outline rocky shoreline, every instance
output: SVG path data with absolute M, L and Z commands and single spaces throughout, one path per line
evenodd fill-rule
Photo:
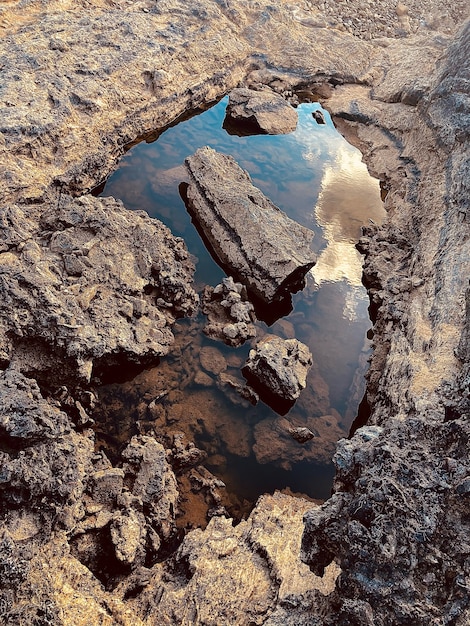
M 469 474 L 468 441 L 470 337 L 468 211 L 468 143 L 470 30 L 463 1 L 444 11 L 436 2 L 365 3 L 199 1 L 190 5 L 172 0 L 95 3 L 21 1 L 0 6 L 0 46 L 2 53 L 0 172 L 1 187 L 0 434 L 0 624 L 244 624 L 466 625 L 470 617 Z M 333 496 L 321 506 L 283 494 L 263 497 L 248 519 L 235 526 L 216 511 L 222 505 L 216 478 L 200 469 L 201 453 L 179 436 L 164 445 L 152 437 L 132 438 L 117 460 L 96 451 L 92 416 L 98 409 L 90 380 L 116 377 L 118 371 L 158 361 L 173 342 L 173 321 L 196 311 L 199 299 L 192 286 L 193 265 L 182 241 L 143 212 L 129 212 L 116 200 L 88 195 L 111 172 L 126 149 L 141 136 L 151 138 L 180 115 L 214 101 L 235 87 L 268 87 L 285 97 L 320 98 L 345 136 L 361 149 L 370 171 L 383 181 L 388 218 L 384 226 L 367 228 L 358 245 L 365 257 L 364 274 L 374 326 L 374 350 L 368 375 L 367 414 L 349 440 L 340 440 L 335 455 L 336 475 Z M 196 481 L 215 511 L 206 529 L 195 529 L 182 538 L 176 524 L 179 480 Z

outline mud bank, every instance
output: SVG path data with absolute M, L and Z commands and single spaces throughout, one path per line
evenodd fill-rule
M 428 19 L 435 5 L 411 3 L 407 12 L 381 1 L 362 17 L 363 25 L 388 20 L 395 30 L 367 29 L 376 37 L 366 41 L 359 24 L 332 21 L 327 4 L 200 1 L 192 4 L 165 1 L 99 4 L 12 2 L 2 7 L 2 54 L 0 178 L 2 192 L 1 275 L 0 516 L 0 621 L 29 624 L 374 624 L 467 624 L 469 619 L 468 405 L 470 317 L 468 211 L 469 26 L 458 31 L 465 16 L 463 3 L 444 19 Z M 388 219 L 380 229 L 371 224 L 358 244 L 365 256 L 364 279 L 370 294 L 375 346 L 367 386 L 368 423 L 337 445 L 335 493 L 321 508 L 287 495 L 264 496 L 248 519 L 235 527 L 216 511 L 206 530 L 193 530 L 183 539 L 176 523 L 178 500 L 176 474 L 199 485 L 214 510 L 221 504 L 216 478 L 198 468 L 201 458 L 189 442 L 135 439 L 112 461 L 96 450 L 90 414 L 97 410 L 92 377 L 114 374 L 111 366 L 156 361 L 172 341 L 171 324 L 198 306 L 192 283 L 193 268 L 182 241 L 144 214 L 129 213 L 116 201 L 85 195 L 110 173 L 130 143 L 175 121 L 179 115 L 219 97 L 238 85 L 267 85 L 283 95 L 299 89 L 320 97 L 347 138 L 361 148 L 370 170 L 385 182 Z

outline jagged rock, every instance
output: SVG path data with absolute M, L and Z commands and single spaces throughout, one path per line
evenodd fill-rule
M 84 492 L 85 473 L 90 470 L 92 450 L 92 441 L 75 433 L 68 416 L 43 398 L 36 381 L 27 378 L 18 372 L 10 370 L 0 373 L 0 425 L 3 445 L 0 454 L 0 493 L 5 504 L 13 504 L 17 507 L 27 506 L 32 510 L 43 501 L 55 506 L 80 496 Z
M 299 443 L 305 443 L 309 441 L 315 437 L 315 434 L 309 429 L 305 427 L 291 427 L 288 431 L 291 436 Z
M 132 509 L 128 509 L 121 512 L 117 512 L 113 517 L 110 528 L 111 539 L 115 549 L 117 559 L 126 565 L 133 565 L 140 554 L 143 559 L 145 544 L 146 532 L 145 517 L 141 514 Z
M 70 422 L 66 415 L 51 406 L 42 396 L 36 381 L 27 378 L 18 372 L 10 369 L 0 374 L 0 433 L 4 442 L 22 446 L 29 445 L 35 441 L 55 439 L 70 432 L 71 428 Z
M 208 321 L 203 330 L 206 335 L 213 339 L 218 339 L 231 346 L 237 347 L 256 336 L 256 329 L 253 323 L 255 319 L 254 308 L 247 298 L 246 288 L 240 283 L 235 283 L 232 277 L 225 277 L 222 282 L 214 288 L 206 286 L 203 293 L 201 305 L 203 313 L 208 316 Z
M 281 96 L 270 90 L 256 91 L 252 89 L 238 88 L 230 92 L 224 123 L 224 128 L 231 134 L 245 135 L 262 134 L 278 135 L 292 132 L 296 129 L 298 118 L 296 110 Z
M 369 426 L 358 429 L 352 439 L 340 441 L 334 459 L 337 470 L 334 495 L 320 508 L 308 512 L 302 543 L 302 557 L 318 576 L 333 558 L 346 565 L 342 573 L 339 606 L 343 624 L 348 620 L 358 620 L 366 607 L 371 616 L 377 615 L 377 606 L 382 614 L 392 616 L 393 622 L 427 624 L 431 614 L 442 615 L 440 607 L 447 605 L 448 591 L 442 587 L 451 570 L 454 574 L 454 606 L 457 615 L 468 615 L 469 595 L 458 591 L 459 582 L 466 576 L 465 554 L 469 548 L 468 525 L 461 516 L 468 505 L 459 490 L 460 479 L 470 471 L 468 456 L 461 443 L 470 435 L 468 420 L 458 419 L 445 423 L 428 415 L 403 421 L 390 419 L 385 427 Z M 428 592 L 423 599 L 418 583 L 424 579 Z M 453 462 L 443 463 L 443 454 Z M 331 619 L 328 624 L 338 623 Z
M 300 562 L 298 555 L 303 513 L 312 505 L 308 501 L 277 493 L 262 496 L 248 520 L 233 527 L 231 519 L 220 516 L 213 517 L 204 531 L 195 530 L 188 534 L 175 557 L 176 571 L 181 567 L 187 574 L 185 579 L 177 578 L 169 571 L 155 571 L 141 598 L 143 611 L 151 612 L 155 621 L 161 621 L 164 615 L 172 614 L 177 623 L 206 624 L 264 624 L 276 605 L 277 598 L 293 611 L 302 605 L 304 610 L 312 610 L 316 605 L 316 594 L 329 594 L 333 588 L 339 569 L 333 564 L 323 579 L 315 576 Z M 165 581 L 162 594 L 156 595 L 162 584 L 163 576 Z M 226 581 L 226 586 L 220 587 L 221 575 Z
M 254 386 L 255 391 L 259 392 L 261 398 L 283 415 L 294 402 L 306 385 L 307 374 L 312 364 L 312 356 L 308 347 L 304 344 L 295 339 L 282 339 L 274 335 L 265 335 L 262 339 L 250 353 L 242 371 L 248 382 Z
M 15 368 L 49 380 L 63 381 L 68 376 L 75 380 L 89 380 L 94 367 L 96 373 L 107 366 L 127 360 L 145 362 L 167 352 L 173 340 L 171 325 L 176 317 L 191 314 L 195 309 L 198 297 L 190 286 L 194 268 L 182 241 L 174 238 L 166 227 L 142 213 L 126 211 L 120 202 L 111 198 L 100 199 L 87 196 L 74 200 L 63 196 L 59 207 L 45 207 L 38 221 L 18 207 L 2 208 L 0 212 L 10 227 L 0 232 L 0 241 L 9 250 L 0 254 L 0 297 L 4 304 L 0 313 L 0 337 L 6 358 L 13 360 Z M 80 276 L 70 275 L 66 260 L 73 253 L 82 264 Z M 159 309 L 154 301 L 157 294 L 173 303 L 170 308 Z M 22 235 L 28 240 L 21 245 L 16 244 L 15 236 Z M 18 235 L 13 234 L 21 216 L 22 222 Z
M 207 146 L 198 150 L 185 161 L 190 177 L 189 185 L 186 192 L 188 208 L 198 227 L 203 233 L 216 257 L 227 272 L 245 285 L 253 298 L 257 314 L 261 315 L 257 301 L 270 306 L 269 316 L 276 320 L 282 313 L 281 303 L 290 302 L 290 294 L 304 287 L 306 274 L 315 262 L 315 256 L 310 247 L 314 233 L 290 219 L 253 185 L 248 174 L 237 165 L 233 158 L 219 153 Z
M 197 448 L 192 441 L 185 444 L 185 437 L 184 433 L 175 433 L 173 436 L 173 444 L 171 452 L 171 461 L 175 470 L 185 470 L 201 463 L 206 459 L 207 455 L 204 451 Z
M 152 436 L 133 436 L 131 441 L 121 455 L 127 462 L 124 467 L 125 471 L 133 474 L 134 478 L 132 489 L 132 494 L 138 498 L 144 503 L 150 505 L 166 519 L 172 519 L 172 509 L 176 509 L 177 492 L 176 487 L 176 481 L 170 467 L 167 463 L 165 449 Z

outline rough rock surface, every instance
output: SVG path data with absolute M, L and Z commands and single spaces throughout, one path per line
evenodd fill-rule
M 166 593 L 160 624 L 177 624 L 191 605 L 184 587 L 193 580 L 214 580 L 213 597 L 203 582 L 199 616 L 216 605 L 219 625 L 225 622 L 223 602 L 230 600 L 231 623 L 247 624 L 246 615 L 271 626 L 450 624 L 465 626 L 469 622 L 468 593 L 468 407 L 470 312 L 468 285 L 468 28 L 454 38 L 469 10 L 467 1 L 407 0 L 405 6 L 393 0 L 314 0 L 307 2 L 215 0 L 103 1 L 27 0 L 0 3 L 0 48 L 2 57 L 0 159 L 4 286 L 2 306 L 17 298 L 9 316 L 2 317 L 2 367 L 11 366 L 1 377 L 0 620 L 10 624 L 153 624 L 152 606 Z M 64 389 L 61 404 L 42 395 L 36 383 L 12 368 L 36 375 L 46 371 L 50 385 L 60 387 L 72 372 L 87 380 L 90 360 L 123 344 L 141 361 L 148 345 L 158 350 L 147 324 L 137 343 L 129 344 L 129 330 L 142 315 L 141 298 L 153 311 L 154 300 L 114 274 L 120 264 L 89 268 L 75 250 L 52 250 L 41 214 L 54 222 L 64 207 L 104 207 L 103 201 L 84 197 L 75 206 L 71 199 L 99 185 L 134 139 L 161 129 L 185 111 L 221 97 L 239 84 L 258 88 L 264 85 L 288 97 L 297 86 L 310 99 L 320 96 L 340 127 L 362 150 L 368 165 L 383 181 L 389 218 L 381 229 L 371 228 L 361 242 L 374 322 L 374 351 L 368 383 L 370 425 L 338 448 L 336 495 L 321 508 L 308 513 L 303 555 L 317 571 L 334 557 L 343 571 L 335 592 L 322 598 L 300 586 L 316 587 L 305 569 L 292 594 L 280 595 L 278 577 L 265 564 L 266 542 L 256 541 L 246 525 L 271 518 L 263 507 L 236 528 L 217 517 L 208 532 L 189 533 L 178 561 L 141 567 L 141 515 L 125 483 L 141 471 L 123 478 L 122 459 L 111 463 L 103 453 L 93 452 L 97 435 L 87 428 L 86 403 Z M 113 274 L 113 300 L 126 306 L 99 334 L 100 301 L 88 290 L 82 303 L 98 307 L 88 342 L 78 338 L 78 329 L 65 326 L 63 332 L 84 354 L 55 348 L 59 316 L 71 309 L 84 319 L 88 314 L 65 290 L 96 271 L 107 288 L 107 274 Z M 297 558 L 303 524 L 288 513 L 291 502 L 279 512 L 280 546 L 296 541 L 285 560 L 289 572 Z M 156 401 L 153 409 L 167 429 L 174 415 L 187 411 L 175 388 L 188 384 L 189 374 L 178 370 L 170 411 Z M 264 583 L 265 597 L 258 593 L 256 606 L 232 595 L 235 571 L 247 575 L 239 589 L 249 589 L 251 571 Z M 118 239 L 126 244 L 124 256 L 135 252 L 133 225 L 143 222 L 119 209 L 117 222 L 128 224 Z M 223 431 L 233 449 L 250 451 L 245 429 L 235 441 L 224 421 L 210 424 L 212 437 Z M 243 529 L 241 566 L 225 567 L 233 556 L 230 539 Z M 71 228 L 81 242 L 87 233 L 69 223 L 51 229 L 63 246 L 61 231 Z M 174 303 L 162 297 L 156 308 L 167 319 Z M 116 572 L 102 571 L 110 555 L 122 582 L 114 589 Z M 191 422 L 196 429 L 204 406 L 203 392 Z M 60 284 L 67 305 L 60 308 L 52 297 Z M 88 517 L 89 529 L 71 539 L 73 529 Z M 145 521 L 151 555 L 159 544 Z M 81 543 L 91 569 L 76 559 Z M 128 294 L 140 300 L 131 319 Z
M 246 135 L 255 134 L 286 134 L 294 131 L 297 125 L 298 118 L 296 110 L 281 96 L 271 90 L 256 91 L 252 89 L 238 88 L 230 92 L 224 123 L 224 128 L 232 134 Z
M 247 298 L 246 288 L 240 283 L 235 283 L 230 276 L 223 279 L 222 283 L 213 288 L 208 286 L 204 290 L 201 305 L 202 311 L 208 318 L 203 331 L 207 336 L 213 339 L 218 339 L 231 346 L 238 347 L 256 335 L 254 307 Z
M 3 304 L 0 314 L 1 360 L 42 378 L 90 380 L 94 366 L 98 370 L 106 363 L 149 360 L 165 354 L 173 341 L 171 326 L 176 317 L 191 314 L 197 308 L 197 297 L 191 287 L 194 266 L 182 241 L 175 238 L 160 222 L 151 219 L 144 213 L 126 211 L 120 202 L 110 198 L 97 199 L 90 196 L 74 199 L 64 196 L 58 206 L 42 206 L 27 210 L 19 206 L 4 207 L 0 212 L 3 227 L 0 233 L 0 297 Z
M 314 575 L 300 562 L 298 536 L 294 529 L 302 524 L 302 515 L 313 503 L 276 492 L 261 497 L 256 510 L 247 520 L 233 527 L 232 520 L 221 517 L 213 518 L 205 531 L 196 530 L 187 537 L 176 554 L 173 565 L 156 571 L 141 599 L 138 615 L 151 614 L 155 624 L 221 625 L 268 624 L 280 613 L 290 612 L 294 624 L 297 612 L 316 606 L 317 598 L 332 592 L 339 569 L 333 564 L 323 578 Z M 220 577 L 227 578 L 227 587 L 219 587 Z
M 242 282 L 256 299 L 268 305 L 284 300 L 291 293 L 297 291 L 305 285 L 304 276 L 315 263 L 315 256 L 310 246 L 315 233 L 292 220 L 269 200 L 260 190 L 253 185 L 250 176 L 238 166 L 232 157 L 217 152 L 209 147 L 203 147 L 185 161 L 190 177 L 187 193 L 188 208 L 194 221 L 209 243 L 211 249 L 223 267 L 238 280 Z
M 282 414 L 285 412 L 285 404 L 292 405 L 306 385 L 307 374 L 312 364 L 312 356 L 308 347 L 304 344 L 295 339 L 282 339 L 274 335 L 265 335 L 250 352 L 242 371 L 244 375 L 260 394 L 263 399 Z
M 390 220 L 381 228 L 368 228 L 359 246 L 366 256 L 364 278 L 370 292 L 375 347 L 368 376 L 369 426 L 359 429 L 351 440 L 340 442 L 335 458 L 337 473 L 334 496 L 319 511 L 308 514 L 303 541 L 303 556 L 318 573 L 333 555 L 342 567 L 341 592 L 331 602 L 337 613 L 325 624 L 467 624 L 470 616 L 468 585 L 468 505 L 466 497 L 469 467 L 466 449 L 468 440 L 468 299 L 469 245 L 466 213 L 468 205 L 468 122 L 469 96 L 467 79 L 470 28 L 467 23 L 425 91 L 397 90 L 396 76 L 381 89 L 381 101 L 370 100 L 368 91 L 358 87 L 340 89 L 330 103 L 336 116 L 350 121 L 342 126 L 363 149 L 371 169 L 384 175 L 391 190 L 386 199 Z M 380 138 L 392 131 L 396 142 L 380 150 Z M 416 102 L 415 107 L 396 102 Z

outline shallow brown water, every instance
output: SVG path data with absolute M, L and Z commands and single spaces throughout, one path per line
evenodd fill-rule
M 132 432 L 154 430 L 160 438 L 171 440 L 171 434 L 180 431 L 208 453 L 206 465 L 223 480 L 240 501 L 253 502 L 261 493 L 286 488 L 322 499 L 330 495 L 333 473 L 331 459 L 337 439 L 346 436 L 364 391 L 363 379 L 369 350 L 366 334 L 369 327 L 367 294 L 361 284 L 361 258 L 354 245 L 369 219 L 380 223 L 384 215 L 378 180 L 370 178 L 357 150 L 348 145 L 335 130 L 326 111 L 327 125 L 317 126 L 311 114 L 318 104 L 300 105 L 298 130 L 288 136 L 231 137 L 222 128 L 226 99 L 207 111 L 167 130 L 152 144 L 139 143 L 125 156 L 118 171 L 108 180 L 103 194 L 121 198 L 128 208 L 144 209 L 167 224 L 175 235 L 184 237 L 190 251 L 197 257 L 196 288 L 219 283 L 224 274 L 206 251 L 178 193 L 178 185 L 185 180 L 184 158 L 206 144 L 231 155 L 250 173 L 254 183 L 292 218 L 314 230 L 318 262 L 309 276 L 307 287 L 294 297 L 294 311 L 268 328 L 258 322 L 258 338 L 267 331 L 301 340 L 310 347 L 314 360 L 305 391 L 284 418 L 262 403 L 252 407 L 223 382 L 220 371 L 244 383 L 240 371 L 250 346 L 234 349 L 208 339 L 202 334 L 203 318 L 178 322 L 174 351 L 155 368 L 143 372 L 128 384 L 103 387 L 99 393 L 104 404 L 102 431 L 111 440 L 125 442 Z M 317 435 L 313 440 L 301 445 L 287 433 L 289 426 L 307 426 Z M 207 370 L 208 355 L 214 371 Z

